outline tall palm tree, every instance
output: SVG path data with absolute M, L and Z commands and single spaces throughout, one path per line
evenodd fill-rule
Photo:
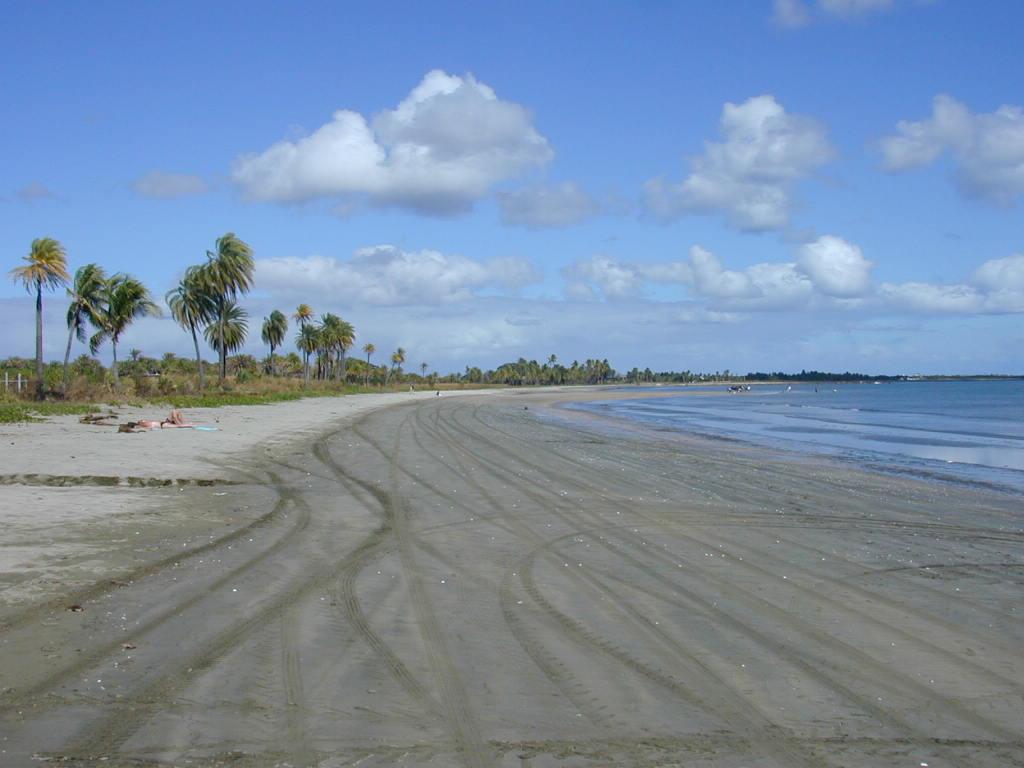
M 312 322 L 314 315 L 314 311 L 308 304 L 300 303 L 292 317 L 300 326 L 300 327 L 308 323 Z
M 309 357 L 319 349 L 319 331 L 316 326 L 308 322 L 300 324 L 299 332 L 296 337 L 296 345 L 303 354 L 304 358 L 304 385 L 308 386 L 310 376 Z
M 351 323 L 332 313 L 326 313 L 321 320 L 321 344 L 326 353 L 329 370 L 333 368 L 336 379 L 343 380 L 345 373 L 345 356 L 347 351 L 353 344 L 355 340 L 355 330 Z M 336 367 L 332 362 L 332 358 L 337 362 Z
M 87 343 L 86 327 L 89 323 L 97 325 L 103 286 L 106 280 L 106 274 L 102 267 L 94 263 L 90 263 L 76 270 L 72 286 L 66 290 L 70 300 L 66 318 L 69 332 L 63 368 L 62 387 L 62 395 L 67 393 L 69 361 L 73 340 L 77 337 L 80 342 Z
M 115 388 L 120 389 L 120 385 L 117 356 L 117 346 L 123 333 L 133 321 L 147 315 L 157 317 L 161 315 L 161 310 L 153 301 L 148 290 L 140 281 L 130 275 L 119 273 L 109 278 L 104 284 L 101 293 L 101 305 L 97 316 L 99 331 L 89 340 L 90 350 L 94 355 L 108 338 L 112 344 L 113 362 L 113 373 Z
M 314 311 L 308 304 L 300 303 L 296 309 L 296 311 L 292 317 L 299 324 L 300 330 L 300 337 L 303 328 L 304 328 L 313 321 Z M 313 352 L 303 352 L 303 370 L 304 380 L 308 385 L 309 375 L 309 355 Z
M 173 318 L 179 325 L 190 331 L 194 344 L 198 374 L 198 381 L 200 392 L 204 387 L 204 368 L 198 340 L 198 331 L 209 324 L 215 316 L 215 303 L 213 297 L 205 288 L 202 267 L 193 265 L 187 269 L 179 285 L 167 293 L 165 298 Z
M 370 371 L 370 357 L 376 350 L 375 345 L 371 343 L 366 343 L 364 346 L 362 351 L 366 354 L 367 365 L 364 385 L 368 387 Z
M 278 310 L 273 310 L 269 317 L 265 318 L 262 327 L 261 336 L 262 340 L 270 346 L 270 365 L 272 374 L 276 376 L 276 367 L 274 361 L 274 350 L 283 343 L 287 330 L 288 325 L 286 316 Z
M 390 377 L 390 375 L 396 371 L 396 368 L 399 376 L 401 375 L 401 365 L 404 364 L 406 357 L 406 353 L 404 349 L 399 346 L 391 356 L 391 367 L 386 378 L 385 385 Z
M 421 362 L 420 366 L 421 370 L 421 377 L 425 378 L 426 376 L 426 372 L 429 364 L 425 362 Z
M 232 321 L 232 316 L 227 310 L 228 304 L 234 304 L 238 297 L 248 292 L 253 282 L 254 262 L 251 247 L 232 233 L 228 233 L 216 240 L 214 251 L 207 251 L 207 262 L 203 267 L 202 277 L 204 285 L 214 300 L 216 312 L 214 320 L 217 343 L 210 342 L 218 352 L 220 359 L 219 381 L 223 383 L 227 374 L 227 353 L 230 346 L 227 342 L 226 336 L 228 323 Z
M 204 334 L 208 343 L 219 355 L 221 360 L 226 362 L 227 355 L 240 349 L 244 344 L 248 329 L 248 313 L 232 299 L 220 306 L 217 322 L 209 324 L 204 330 Z M 224 372 L 226 376 L 226 366 Z
M 27 263 L 10 271 L 10 277 L 16 282 L 21 282 L 30 294 L 34 291 L 36 295 L 36 398 L 42 400 L 44 396 L 43 360 L 42 294 L 44 289 L 53 290 L 66 284 L 70 279 L 67 269 L 65 248 L 56 240 L 48 237 L 33 240 L 29 254 L 22 259 Z

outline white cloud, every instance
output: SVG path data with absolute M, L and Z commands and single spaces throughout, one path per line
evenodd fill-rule
M 717 309 L 759 311 L 804 309 L 812 302 L 838 309 L 849 309 L 861 306 L 862 298 L 869 295 L 872 264 L 855 245 L 835 236 L 825 235 L 799 248 L 796 262 L 763 262 L 738 270 L 726 268 L 714 253 L 698 245 L 691 247 L 688 260 L 652 263 L 633 263 L 617 261 L 603 255 L 570 265 L 562 270 L 568 297 L 579 299 L 611 298 L 618 299 L 640 296 L 652 285 L 678 284 L 685 287 L 692 296 L 709 300 Z
M 964 195 L 1004 206 L 1010 205 L 1024 194 L 1024 110 L 1018 106 L 1003 105 L 993 112 L 974 114 L 962 103 L 946 95 L 939 95 L 934 99 L 932 116 L 922 121 L 899 121 L 895 134 L 883 138 L 880 142 L 884 168 L 894 173 L 930 165 L 947 151 L 954 160 L 956 185 Z
M 756 287 L 748 274 L 723 268 L 717 256 L 700 246 L 693 246 L 690 251 L 690 261 L 692 266 L 693 286 L 697 294 L 707 297 L 729 299 L 753 298 L 759 294 Z
M 773 21 L 781 26 L 793 28 L 805 26 L 810 20 L 810 15 L 807 8 L 801 0 L 774 0 Z
M 918 312 L 933 313 L 1007 314 L 1024 312 L 1024 255 L 1014 255 L 1009 257 L 990 260 L 982 264 L 971 276 L 969 283 L 941 284 L 914 282 L 899 284 L 883 284 L 879 290 L 880 297 L 891 306 Z
M 536 229 L 565 227 L 577 224 L 599 214 L 603 207 L 589 194 L 573 182 L 565 182 L 555 186 L 536 186 L 515 191 L 498 193 L 497 198 L 501 211 L 502 221 L 506 224 Z
M 977 312 L 981 305 L 981 297 L 976 289 L 970 286 L 960 284 L 942 285 L 914 282 L 899 284 L 884 283 L 879 290 L 881 297 L 888 302 L 901 308 L 925 312 Z
M 570 298 L 584 300 L 602 297 L 612 299 L 621 299 L 638 295 L 643 288 L 644 280 L 637 266 L 617 262 L 605 256 L 594 256 L 589 260 L 574 263 L 562 269 L 562 275 L 566 282 L 566 293 Z
M 460 78 L 435 69 L 393 110 L 383 112 L 370 121 L 356 111 L 337 110 L 332 120 L 298 141 L 280 141 L 263 152 L 241 156 L 234 164 L 233 178 L 248 199 L 283 202 L 365 195 L 377 205 L 394 205 L 425 213 L 450 214 L 466 210 L 498 183 L 545 164 L 554 156 L 548 141 L 534 129 L 529 112 L 519 104 L 498 99 L 493 90 L 470 75 Z
M 786 227 L 789 221 L 793 186 L 829 160 L 834 154 L 822 125 L 809 117 L 790 114 L 770 94 L 749 99 L 741 104 L 727 103 L 723 109 L 720 126 L 724 142 L 706 142 L 704 154 L 693 160 L 693 172 L 680 184 L 673 185 L 659 178 L 648 181 L 643 191 L 647 210 L 663 220 L 672 220 L 689 213 L 720 213 L 735 228 L 747 231 L 777 230 Z
M 874 12 L 890 10 L 895 4 L 894 0 L 817 0 L 813 9 L 803 0 L 774 0 L 772 20 L 778 25 L 791 28 L 803 27 L 811 23 L 815 16 L 822 19 L 828 18 L 849 21 L 859 18 Z
M 864 257 L 860 248 L 838 237 L 827 235 L 800 247 L 797 263 L 799 267 L 811 280 L 817 290 L 826 295 L 838 298 L 851 298 L 864 295 L 870 288 L 870 274 L 873 263 Z
M 209 189 L 206 183 L 202 178 L 193 175 L 170 173 L 154 170 L 135 180 L 132 185 L 133 190 L 142 196 L 160 199 L 172 199 L 205 193 Z
M 1006 290 L 1024 291 L 1024 254 L 1018 254 L 1007 257 L 988 261 L 981 265 L 974 273 L 972 277 L 972 282 L 984 291 L 995 292 Z
M 760 263 L 741 271 L 725 269 L 716 255 L 699 246 L 690 249 L 689 261 L 650 263 L 630 263 L 616 261 L 606 256 L 596 256 L 587 261 L 577 262 L 563 269 L 562 274 L 566 282 L 566 295 L 571 299 L 625 299 L 640 296 L 653 284 L 677 284 L 685 287 L 693 296 L 711 300 L 718 310 L 765 310 L 788 309 L 804 306 L 814 294 L 813 282 L 792 263 Z
M 747 319 L 747 316 L 739 313 L 710 310 L 705 307 L 697 305 L 693 305 L 684 307 L 674 314 L 674 319 L 678 322 L 692 324 L 735 324 Z
M 463 301 L 487 288 L 516 289 L 537 280 L 537 274 L 526 259 L 510 257 L 479 261 L 456 255 L 447 255 L 434 250 L 405 251 L 389 244 L 359 249 L 349 261 L 323 256 L 269 258 L 256 261 L 256 277 L 264 285 L 271 285 L 274 293 L 311 302 L 328 301 L 360 305 L 430 305 Z

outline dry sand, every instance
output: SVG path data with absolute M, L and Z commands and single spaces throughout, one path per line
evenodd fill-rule
M 19 766 L 55 758 L 82 765 L 405 766 L 997 766 L 1024 765 L 1024 529 L 1019 496 L 884 475 L 734 444 L 632 430 L 550 409 L 575 392 L 413 398 L 383 409 L 358 398 L 192 414 L 199 421 L 219 418 L 223 432 L 108 435 L 70 421 L 5 429 L 0 512 L 6 568 L 0 625 L 0 766 Z M 55 475 L 176 479 L 174 485 L 80 485 Z

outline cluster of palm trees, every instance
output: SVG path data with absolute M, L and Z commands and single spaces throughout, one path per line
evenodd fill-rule
M 42 294 L 65 286 L 70 300 L 67 316 L 69 335 L 64 359 L 62 392 L 67 392 L 69 362 L 74 339 L 87 344 L 93 355 L 109 340 L 112 348 L 114 385 L 120 388 L 117 354 L 120 338 L 133 321 L 144 316 L 158 316 L 162 313 L 143 284 L 131 275 L 119 273 L 110 276 L 96 263 L 85 264 L 71 277 L 68 272 L 65 249 L 56 239 L 46 237 L 34 240 L 24 265 L 13 270 L 10 275 L 36 297 L 36 397 L 44 398 L 43 369 Z M 204 365 L 200 348 L 200 335 L 217 352 L 219 381 L 223 383 L 227 376 L 227 356 L 243 347 L 248 331 L 249 316 L 238 300 L 252 288 L 254 269 L 253 249 L 232 232 L 217 239 L 212 250 L 207 250 L 205 263 L 188 267 L 179 283 L 165 296 L 172 318 L 192 335 L 200 391 L 205 387 Z M 294 342 L 303 356 L 303 380 L 308 385 L 314 368 L 317 379 L 344 381 L 346 373 L 346 356 L 357 338 L 353 325 L 334 313 L 325 313 L 317 321 L 309 304 L 300 304 L 292 317 L 299 329 Z M 289 319 L 277 309 L 264 319 L 260 337 L 270 348 L 269 371 L 276 376 L 275 352 L 285 343 Z M 407 355 L 401 346 L 391 356 L 391 367 L 384 370 L 384 385 L 397 373 L 399 377 Z M 362 347 L 367 363 L 364 383 L 369 384 L 370 361 L 377 348 L 370 342 Z
M 166 300 L 174 320 L 191 334 L 194 343 L 200 390 L 205 387 L 204 368 L 198 339 L 200 332 L 218 355 L 218 373 L 221 384 L 226 379 L 228 354 L 242 348 L 248 331 L 248 314 L 238 303 L 238 299 L 250 290 L 253 283 L 254 261 L 251 247 L 233 233 L 228 233 L 216 240 L 214 250 L 206 252 L 207 262 L 187 268 L 177 287 L 167 293 Z
M 73 340 L 77 338 L 84 344 L 87 340 L 87 331 L 90 325 L 95 332 L 88 340 L 89 350 L 95 354 L 106 341 L 110 341 L 114 359 L 114 386 L 119 386 L 117 366 L 117 347 L 124 332 L 134 320 L 147 315 L 159 316 L 160 310 L 143 284 L 131 275 L 119 273 L 108 276 L 103 268 L 93 263 L 81 267 L 72 279 L 68 272 L 65 249 L 56 239 L 46 237 L 33 240 L 28 256 L 24 257 L 25 264 L 11 271 L 12 278 L 36 297 L 36 397 L 41 400 L 44 396 L 43 363 L 42 296 L 44 291 L 66 286 L 70 302 L 67 314 L 69 334 L 64 363 L 62 390 L 67 391 L 68 365 Z
M 316 356 L 316 375 L 318 379 L 344 379 L 346 368 L 346 354 L 355 342 L 355 330 L 351 323 L 332 313 L 325 313 L 318 324 L 314 319 L 314 312 L 308 304 L 299 304 L 293 317 L 299 325 L 299 331 L 296 337 L 296 345 L 303 355 L 303 380 L 308 384 L 311 374 L 310 358 Z M 282 329 L 281 338 L 285 335 Z

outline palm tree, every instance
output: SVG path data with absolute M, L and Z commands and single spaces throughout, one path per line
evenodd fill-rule
M 226 337 L 228 324 L 233 319 L 227 309 L 229 304 L 234 304 L 238 297 L 248 292 L 253 282 L 254 263 L 251 247 L 232 233 L 228 233 L 215 241 L 215 251 L 207 251 L 208 262 L 203 266 L 202 280 L 206 289 L 214 299 L 215 306 L 216 344 L 210 342 L 218 352 L 220 365 L 219 378 L 222 384 L 227 376 L 227 353 L 230 347 Z M 210 334 L 205 332 L 209 340 Z
M 395 372 L 396 368 L 400 377 L 401 373 L 401 365 L 405 362 L 406 354 L 404 348 L 398 347 L 391 357 L 391 367 L 386 378 L 385 385 L 390 377 L 391 373 Z
M 341 381 L 345 381 L 346 371 L 346 354 L 355 342 L 356 335 L 354 327 L 351 323 L 341 320 L 337 328 L 335 339 L 338 356 L 338 362 L 337 379 Z
M 101 303 L 97 317 L 99 330 L 90 340 L 89 344 L 91 353 L 95 354 L 107 339 L 111 340 L 113 356 L 113 375 L 116 390 L 120 388 L 117 354 L 117 346 L 122 334 L 133 321 L 147 315 L 157 317 L 161 315 L 160 308 L 153 302 L 149 292 L 140 281 L 129 275 L 119 273 L 114 275 L 105 282 L 101 291 Z
M 288 325 L 286 316 L 278 310 L 274 310 L 263 322 L 261 336 L 262 340 L 270 346 L 270 365 L 272 374 L 276 376 L 276 368 L 274 362 L 274 349 L 282 344 L 286 334 Z
M 303 353 L 304 359 L 304 385 L 308 386 L 310 376 L 309 357 L 319 348 L 319 330 L 308 322 L 300 324 L 299 332 L 296 337 L 296 346 Z
M 36 398 L 42 400 L 44 396 L 43 361 L 42 295 L 43 289 L 52 290 L 67 284 L 70 279 L 67 269 L 65 248 L 56 240 L 48 237 L 33 240 L 29 254 L 23 258 L 27 265 L 11 270 L 10 275 L 15 282 L 21 282 L 30 294 L 34 291 L 36 295 Z
M 206 340 L 224 362 L 224 374 L 226 377 L 226 361 L 227 355 L 240 349 L 244 344 L 248 329 L 248 313 L 233 300 L 229 300 L 219 308 L 217 321 L 207 326 L 204 331 Z
M 424 362 L 421 362 L 420 366 L 421 370 L 421 377 L 425 378 L 426 376 L 426 372 L 428 367 L 428 363 Z
M 333 313 L 327 313 L 321 318 L 320 337 L 321 346 L 325 352 L 329 377 L 329 370 L 334 367 L 335 379 L 343 380 L 345 372 L 345 353 L 353 345 L 355 338 L 354 326 Z M 335 356 L 337 361 L 337 368 L 333 365 L 332 360 Z
M 68 382 L 68 371 L 70 354 L 74 337 L 78 338 L 80 342 L 86 343 L 86 323 L 96 324 L 99 312 L 102 288 L 106 279 L 105 271 L 95 263 L 90 263 L 76 270 L 72 286 L 66 290 L 70 300 L 66 318 L 69 333 L 63 367 L 62 394 L 66 395 Z
M 293 318 L 300 326 L 300 334 L 297 339 L 301 336 L 302 329 L 312 322 L 314 315 L 314 311 L 308 304 L 300 303 L 296 309 Z M 308 385 L 309 375 L 309 357 L 312 352 L 304 352 L 303 365 L 304 380 Z
M 298 305 L 298 306 L 292 318 L 300 325 L 300 327 L 312 321 L 314 316 L 314 311 L 308 304 L 302 303 Z
M 215 315 L 215 303 L 212 296 L 205 288 L 203 280 L 203 267 L 194 266 L 187 269 L 184 276 L 178 286 L 167 293 L 165 298 L 173 318 L 182 327 L 189 330 L 193 338 L 198 372 L 198 381 L 200 392 L 204 387 L 204 368 L 198 340 L 198 330 L 211 322 Z
M 364 346 L 362 351 L 366 354 L 367 366 L 365 380 L 365 386 L 368 386 L 370 371 L 370 357 L 376 350 L 375 345 L 371 343 L 366 343 Z

